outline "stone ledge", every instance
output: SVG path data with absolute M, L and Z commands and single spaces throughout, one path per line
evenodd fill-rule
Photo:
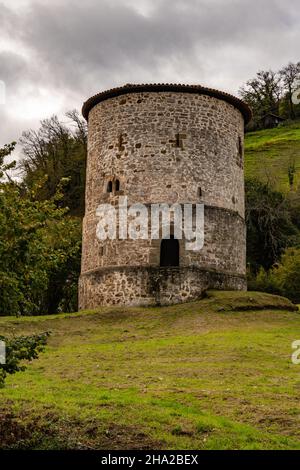
M 204 202 L 204 210 L 212 211 L 217 210 L 215 211 L 220 211 L 227 215 L 239 218 L 245 225 L 245 220 L 238 211 L 228 208 L 215 205 L 205 204 Z M 197 204 L 201 204 L 201 202 L 193 202 L 189 201 L 187 202 L 176 202 L 179 204 L 183 206 L 185 204 L 193 204 L 193 205 Z M 84 217 L 88 217 L 90 216 L 95 217 L 95 211 L 90 211 L 86 213 Z M 146 206 L 144 207 L 150 207 L 152 203 L 144 203 L 142 204 Z M 131 203 L 127 206 L 130 207 Z M 162 204 L 164 203 L 159 203 Z
M 218 274 L 226 276 L 234 277 L 239 279 L 246 280 L 246 275 L 231 272 L 222 270 L 218 270 L 214 268 L 206 267 L 201 268 L 197 266 L 177 266 L 173 267 L 147 266 L 130 266 L 125 265 L 121 266 L 109 266 L 97 268 L 92 270 L 81 273 L 80 277 L 87 276 L 94 274 L 104 274 L 112 272 L 119 271 L 136 273 L 139 271 L 146 271 L 152 274 L 156 272 L 161 274 L 168 273 L 180 274 L 186 272 L 193 272 L 206 273 L 218 275 Z

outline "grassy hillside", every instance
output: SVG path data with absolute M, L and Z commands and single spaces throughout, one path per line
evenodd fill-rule
M 278 189 L 282 191 L 289 191 L 288 168 L 290 163 L 295 161 L 296 173 L 295 182 L 293 190 L 296 190 L 300 185 L 300 120 L 287 126 L 264 130 L 256 132 L 247 133 L 245 141 L 245 174 L 249 177 L 257 177 L 264 181 L 269 181 Z
M 286 299 L 261 293 L 212 292 L 202 301 L 169 307 L 153 308 L 106 308 L 74 314 L 16 319 L 12 317 L 0 318 L 0 330 L 3 335 L 26 334 L 48 331 L 52 333 L 46 351 L 23 372 L 9 377 L 5 388 L 0 391 L 0 448 L 110 448 L 123 449 L 136 448 L 252 449 L 257 448 L 300 449 L 300 410 L 299 405 L 300 367 L 291 363 L 291 342 L 300 338 L 300 315 Z

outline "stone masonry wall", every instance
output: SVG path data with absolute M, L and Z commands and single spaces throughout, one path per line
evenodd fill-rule
M 245 288 L 245 238 L 243 156 L 244 120 L 240 111 L 230 104 L 220 99 L 199 94 L 167 92 L 140 92 L 117 96 L 98 103 L 89 113 L 89 127 L 86 196 L 86 210 L 83 226 L 82 276 L 80 282 L 80 307 L 85 308 L 110 303 L 146 304 L 157 301 L 157 293 L 153 293 L 151 273 L 159 266 L 160 240 L 108 240 L 101 243 L 96 237 L 97 216 L 96 210 L 100 203 L 111 203 L 117 205 L 120 196 L 127 196 L 129 205 L 140 202 L 149 205 L 153 203 L 205 203 L 205 246 L 200 252 L 185 251 L 184 240 L 180 240 L 180 267 L 175 271 L 165 270 L 165 278 L 160 274 L 160 297 L 165 303 L 198 297 L 206 286 Z M 120 181 L 119 191 L 107 192 L 108 181 Z
M 80 282 L 80 309 L 92 309 L 102 305 L 126 305 L 135 306 L 166 305 L 199 299 L 208 288 L 228 290 L 246 290 L 246 277 L 232 274 L 206 270 L 195 267 L 172 267 L 168 268 L 150 267 L 122 267 L 120 268 L 108 268 L 83 275 Z

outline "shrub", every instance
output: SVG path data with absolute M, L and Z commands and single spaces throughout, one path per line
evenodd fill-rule
M 30 361 L 39 357 L 38 354 L 44 350 L 49 334 L 50 333 L 46 332 L 38 335 L 28 336 L 21 336 L 16 338 L 8 339 L 0 335 L 0 340 L 5 342 L 6 348 L 6 364 L 0 364 L 0 388 L 4 386 L 5 379 L 8 374 L 13 374 L 19 371 L 24 371 L 27 367 L 20 362 L 24 360 Z
M 248 290 L 266 292 L 274 294 L 279 294 L 281 293 L 275 280 L 272 271 L 267 271 L 261 266 L 257 274 L 254 273 L 249 270 L 247 276 L 248 286 Z
M 273 266 L 271 270 L 267 271 L 261 267 L 256 275 L 248 271 L 248 290 L 269 292 L 269 293 L 282 295 L 288 298 L 295 303 L 300 303 L 300 248 L 294 247 L 286 249 L 279 263 Z
M 285 296 L 298 304 L 300 301 L 300 248 L 288 248 L 283 255 L 280 262 L 277 266 L 273 268 L 270 274 L 279 291 Z

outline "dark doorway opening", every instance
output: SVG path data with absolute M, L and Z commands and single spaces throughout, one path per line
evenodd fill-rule
M 161 267 L 172 266 L 179 266 L 179 243 L 178 239 L 174 238 L 174 235 L 170 235 L 170 239 L 164 239 L 161 241 L 160 254 L 160 265 Z

